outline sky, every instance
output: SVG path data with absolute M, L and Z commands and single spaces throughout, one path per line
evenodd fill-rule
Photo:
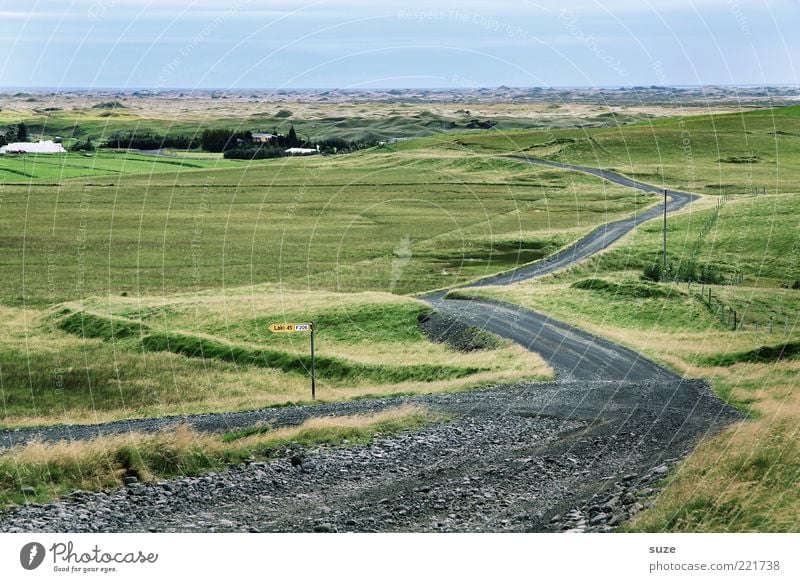
M 555 86 L 744 85 L 800 85 L 800 0 L 561 0 L 553 3 L 518 0 L 409 0 L 404 2 L 365 0 L 0 0 L 0 87 L 219 88 L 451 88 Z

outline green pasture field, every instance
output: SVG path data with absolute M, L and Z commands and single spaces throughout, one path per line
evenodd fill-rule
M 99 422 L 120 418 L 248 409 L 311 402 L 309 333 L 272 334 L 269 330 L 270 323 L 314 321 L 316 341 L 317 402 L 326 402 L 401 394 L 449 391 L 496 383 L 552 377 L 552 372 L 537 354 L 478 330 L 471 331 L 473 350 L 462 352 L 429 340 L 420 330 L 420 320 L 430 314 L 430 307 L 417 300 L 385 293 L 336 293 L 282 290 L 272 285 L 167 296 L 92 298 L 61 304 L 47 310 L 0 306 L 0 393 L 2 405 L 1 426 Z
M 772 109 L 650 120 L 608 128 L 567 129 L 547 128 L 524 131 L 511 131 L 469 136 L 439 136 L 439 140 L 482 152 L 516 153 L 614 170 L 656 185 L 663 185 L 710 195 L 750 193 L 765 188 L 768 193 L 797 193 L 800 180 L 800 167 L 791 161 L 800 157 L 800 105 Z
M 36 185 L 40 182 L 55 183 L 78 177 L 113 176 L 131 173 L 148 175 L 157 172 L 167 172 L 183 169 L 189 170 L 223 168 L 236 168 L 252 162 L 237 160 L 224 160 L 221 155 L 203 152 L 176 152 L 172 155 L 160 156 L 121 151 L 99 149 L 89 153 L 0 155 L 0 183 L 12 183 Z
M 667 252 L 669 262 L 678 268 L 691 262 L 699 266 L 710 266 L 723 277 L 722 282 L 734 281 L 737 275 L 743 278 L 743 284 L 750 288 L 770 288 L 791 287 L 800 277 L 800 194 L 780 194 L 776 195 L 745 196 L 731 198 L 719 208 L 714 205 L 700 205 L 688 212 L 669 218 L 667 230 Z M 662 262 L 662 223 L 657 220 L 642 226 L 628 236 L 626 243 L 593 258 L 576 268 L 585 273 L 598 271 L 607 272 L 641 271 L 646 265 Z
M 389 291 L 403 294 L 452 285 L 542 258 L 604 221 L 628 214 L 656 200 L 587 176 L 449 150 L 414 149 L 399 151 L 376 150 L 347 156 L 277 159 L 222 169 L 179 169 L 151 174 L 151 158 L 141 161 L 143 173 L 114 174 L 69 180 L 2 186 L 0 300 L 7 305 L 41 306 L 98 295 L 148 296 L 272 282 L 294 288 L 346 291 Z

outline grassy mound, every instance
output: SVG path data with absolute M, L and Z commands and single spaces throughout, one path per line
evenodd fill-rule
M 237 324 L 247 337 L 264 337 L 264 332 L 272 322 L 282 319 L 289 321 L 303 321 L 313 318 L 315 329 L 324 331 L 326 338 L 342 343 L 385 342 L 400 343 L 422 341 L 424 337 L 416 322 L 432 313 L 432 309 L 421 303 L 365 303 L 354 305 L 345 305 L 337 307 L 328 307 L 321 311 L 310 316 L 307 312 L 286 313 L 253 318 Z M 233 333 L 239 335 L 230 322 L 221 321 L 207 328 L 212 332 Z M 267 335 L 264 341 L 281 341 L 280 337 Z
M 120 318 L 108 318 L 86 312 L 76 312 L 68 315 L 59 321 L 58 327 L 68 333 L 86 338 L 94 338 L 109 342 L 136 338 L 135 347 L 150 352 L 169 352 L 192 358 L 208 359 L 248 366 L 276 369 L 289 373 L 308 374 L 311 368 L 311 355 L 299 355 L 275 350 L 257 349 L 229 344 L 207 338 L 182 333 L 154 332 L 140 323 Z M 371 365 L 323 355 L 315 357 L 315 368 L 317 377 L 336 381 L 361 379 L 385 383 L 398 383 L 408 381 L 429 382 L 461 378 L 487 370 L 478 366 L 460 367 L 426 364 L 402 366 L 389 366 Z M 424 308 L 412 307 L 423 316 Z M 422 337 L 418 328 L 414 326 L 413 333 Z
M 57 324 L 58 328 L 70 334 L 86 338 L 102 339 L 104 341 L 114 341 L 132 337 L 138 337 L 147 332 L 148 328 L 141 323 L 119 318 L 107 318 L 83 311 L 73 313 L 60 320 Z
M 308 374 L 311 367 L 311 357 L 270 350 L 253 349 L 221 343 L 210 339 L 181 334 L 153 333 L 142 338 L 142 347 L 148 351 L 166 351 L 194 358 L 207 358 L 230 362 L 237 364 L 277 369 L 289 373 Z M 360 378 L 378 382 L 396 383 L 407 381 L 417 381 L 430 382 L 438 380 L 461 378 L 483 371 L 477 367 L 453 367 L 423 364 L 407 366 L 377 366 L 346 361 L 342 359 L 318 355 L 315 359 L 315 369 L 318 377 L 330 380 L 343 380 Z

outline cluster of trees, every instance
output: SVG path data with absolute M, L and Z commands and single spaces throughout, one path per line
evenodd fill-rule
M 320 152 L 327 154 L 348 153 L 377 145 L 377 141 L 368 139 L 354 140 L 348 140 L 341 138 L 326 138 L 312 142 L 297 136 L 293 126 L 286 135 L 278 135 L 267 145 L 241 139 L 233 146 L 223 151 L 226 159 L 263 159 L 281 157 L 285 155 L 285 149 L 293 147 L 318 147 Z
M 0 134 L 0 146 L 7 145 L 8 143 L 21 142 L 27 142 L 29 138 L 28 130 L 23 121 L 17 124 L 8 126 L 2 134 Z
M 125 149 L 132 149 L 153 150 L 165 148 L 188 149 L 196 147 L 191 137 L 180 135 L 163 135 L 152 133 L 142 133 L 128 132 L 126 133 L 115 133 L 110 136 L 102 146 L 106 148 Z
M 96 149 L 95 146 L 91 140 L 88 136 L 85 142 L 77 141 L 70 147 L 70 151 L 76 152 L 85 151 L 93 151 Z
M 326 138 L 317 141 L 315 145 L 318 145 L 322 153 L 334 154 L 339 153 L 348 153 L 375 146 L 379 142 L 375 139 L 371 139 L 348 140 L 341 138 Z
M 307 141 L 299 137 L 292 124 L 287 135 L 273 134 L 274 138 L 268 143 L 254 142 L 251 132 L 235 132 L 223 129 L 204 131 L 201 138 L 202 148 L 208 151 L 222 151 L 226 159 L 264 159 L 284 156 L 287 148 L 306 146 Z
M 205 129 L 197 140 L 183 135 L 161 135 L 153 133 L 136 133 L 132 132 L 112 134 L 102 146 L 107 148 L 126 149 L 159 149 L 164 148 L 187 149 L 199 147 L 208 152 L 233 152 L 227 157 L 242 157 L 248 159 L 257 159 L 277 156 L 277 152 L 271 151 L 293 147 L 302 147 L 306 141 L 298 137 L 295 128 L 291 126 L 287 135 L 276 135 L 270 144 L 254 143 L 251 131 L 236 131 L 229 129 Z
M 281 148 L 304 147 L 307 142 L 298 136 L 294 127 L 290 126 L 288 133 L 284 135 L 273 133 L 274 137 L 269 144 L 254 143 L 251 131 L 239 132 L 226 129 L 210 129 L 203 132 L 201 138 L 201 146 L 205 151 L 222 152 L 232 149 L 262 149 L 264 145 Z
M 356 140 L 348 140 L 334 137 L 317 140 L 313 144 L 307 139 L 300 137 L 292 125 L 285 135 L 274 133 L 273 139 L 268 143 L 254 142 L 251 131 L 236 131 L 229 129 L 205 129 L 198 138 L 181 135 L 163 135 L 155 133 L 119 132 L 113 134 L 97 147 L 87 136 L 85 141 L 78 140 L 70 147 L 70 151 L 93 151 L 96 147 L 120 149 L 130 149 L 153 150 L 165 148 L 190 149 L 200 147 L 207 152 L 222 152 L 226 158 L 243 159 L 264 159 L 284 156 L 286 148 L 319 146 L 320 151 L 327 154 L 348 153 L 376 145 L 378 141 L 367 137 Z M 24 142 L 29 140 L 28 130 L 24 122 L 6 127 L 4 132 L 0 130 L 0 146 L 15 142 Z
M 227 129 L 207 129 L 202 132 L 200 139 L 200 145 L 203 150 L 210 152 L 224 152 L 231 149 L 240 148 L 242 144 L 252 143 L 252 135 L 250 131 L 238 132 Z

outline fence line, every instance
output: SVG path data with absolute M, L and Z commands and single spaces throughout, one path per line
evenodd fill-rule
M 719 317 L 720 322 L 724 325 L 730 326 L 733 331 L 746 330 L 748 325 L 755 331 L 759 331 L 759 321 L 754 319 L 751 323 L 747 321 L 747 310 L 740 313 L 731 307 L 724 304 L 719 298 L 714 296 L 710 284 L 706 290 L 705 284 L 701 282 L 699 290 L 696 291 L 695 296 L 708 307 L 715 317 Z M 778 317 L 780 314 L 778 309 L 769 314 L 767 322 L 761 324 L 762 330 L 766 329 L 768 333 L 772 334 L 776 329 L 781 327 Z M 783 315 L 783 331 L 784 335 L 788 335 L 789 331 L 789 314 L 784 312 Z M 692 281 L 686 285 L 691 295 Z

